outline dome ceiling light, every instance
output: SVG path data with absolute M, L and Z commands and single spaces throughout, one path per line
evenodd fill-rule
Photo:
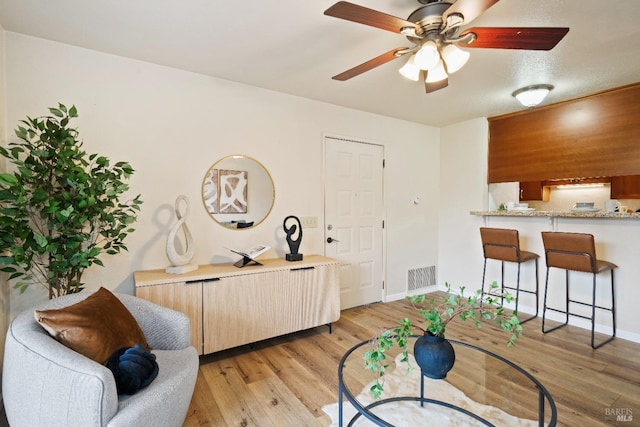
M 554 86 L 547 84 L 535 84 L 537 85 L 532 85 L 521 88 L 513 92 L 512 95 L 514 97 L 524 106 L 530 108 L 534 107 L 540 104 L 548 94 L 554 87 Z

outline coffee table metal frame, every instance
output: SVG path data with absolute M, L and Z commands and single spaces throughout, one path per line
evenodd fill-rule
M 462 413 L 488 426 L 496 426 L 487 420 L 465 409 L 443 401 L 424 397 L 424 375 L 421 376 L 420 396 L 392 397 L 378 400 L 364 407 L 344 384 L 343 375 L 343 369 L 346 361 L 355 350 L 369 343 L 369 341 L 364 341 L 350 348 L 342 357 L 338 368 L 338 384 L 339 426 L 343 427 L 343 396 L 351 403 L 358 412 L 352 417 L 347 426 L 352 426 L 362 415 L 377 425 L 388 427 L 395 427 L 372 413 L 370 409 L 389 403 L 403 401 L 418 401 L 422 407 L 425 402 L 446 407 Z M 460 341 L 448 340 L 451 344 L 464 347 L 483 353 L 506 364 L 528 378 L 538 388 L 538 423 L 540 427 L 544 427 L 545 417 L 545 401 L 548 402 L 551 414 L 548 427 L 555 427 L 557 422 L 557 410 L 554 400 L 548 391 L 536 378 L 519 366 L 505 358 L 489 351 Z M 417 338 L 414 334 L 412 337 Z

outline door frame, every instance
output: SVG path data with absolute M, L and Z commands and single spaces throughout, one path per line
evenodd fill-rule
M 323 199 L 322 204 L 323 209 L 322 222 L 323 233 L 322 238 L 323 255 L 326 255 L 325 244 L 327 237 L 326 208 L 326 173 L 327 169 L 326 160 L 326 139 L 330 138 L 352 143 L 366 144 L 381 147 L 383 160 L 386 164 L 386 146 L 382 143 L 358 137 L 350 137 L 332 133 L 322 132 L 322 195 Z M 387 241 L 386 236 L 387 226 L 386 219 L 387 215 L 386 192 L 386 176 L 385 172 L 386 166 L 383 166 L 382 173 L 382 212 L 383 220 L 385 225 L 382 229 L 382 261 L 381 277 L 383 284 L 381 288 L 381 301 L 386 303 L 387 291 L 387 254 Z

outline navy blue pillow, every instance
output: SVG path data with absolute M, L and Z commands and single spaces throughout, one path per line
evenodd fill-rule
M 159 371 L 159 367 L 156 361 L 156 356 L 148 351 L 139 344 L 135 344 L 134 347 L 123 347 L 117 350 L 111 355 L 106 364 L 107 368 L 111 370 L 115 378 L 118 394 L 123 394 L 132 395 L 141 389 L 149 385 L 157 376 Z

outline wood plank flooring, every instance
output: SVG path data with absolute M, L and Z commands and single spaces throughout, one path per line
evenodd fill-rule
M 343 311 L 331 334 L 326 326 L 202 357 L 196 388 L 184 426 L 251 426 L 270 427 L 328 426 L 331 420 L 322 410 L 323 406 L 337 401 L 337 366 L 344 352 L 361 341 L 371 338 L 380 328 L 392 325 L 400 318 L 408 316 L 415 318 L 415 310 L 405 301 L 365 306 Z M 640 344 L 617 339 L 597 350 L 591 350 L 589 331 L 569 326 L 547 334 L 540 332 L 540 319 L 535 319 L 523 325 L 524 331 L 515 348 L 506 348 L 506 335 L 487 322 L 479 331 L 471 324 L 455 320 L 448 328 L 447 338 L 471 343 L 503 356 L 530 372 L 548 389 L 558 406 L 558 426 L 640 426 Z M 631 412 L 633 420 L 629 422 L 615 421 L 608 412 L 612 410 Z M 363 386 L 372 378 L 363 370 Z

